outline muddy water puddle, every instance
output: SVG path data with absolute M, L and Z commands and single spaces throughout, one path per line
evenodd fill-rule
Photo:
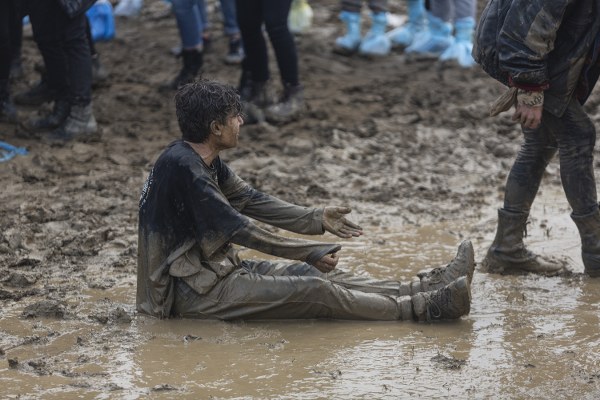
M 532 248 L 572 258 L 575 274 L 568 277 L 503 276 L 476 272 L 473 283 L 471 314 L 458 321 L 432 324 L 376 322 L 325 321 L 272 321 L 227 323 L 216 321 L 171 320 L 161 321 L 132 315 L 135 298 L 135 276 L 106 290 L 87 289 L 74 298 L 65 297 L 65 317 L 22 319 L 23 303 L 14 302 L 0 313 L 0 398 L 37 398 L 52 399 L 223 398 L 334 399 L 357 398 L 564 398 L 595 399 L 600 395 L 600 281 L 583 277 L 575 228 L 570 224 L 560 189 L 543 191 L 532 213 L 534 219 L 529 231 Z M 477 221 L 456 220 L 440 224 L 367 229 L 365 236 L 346 243 L 341 254 L 341 268 L 382 278 L 410 279 L 420 270 L 445 264 L 454 256 L 459 238 L 456 231 L 473 238 L 479 261 L 490 242 L 495 218 L 492 211 Z M 258 257 L 249 251 L 247 257 Z

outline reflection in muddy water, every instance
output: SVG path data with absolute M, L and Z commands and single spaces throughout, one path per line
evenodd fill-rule
M 162 321 L 137 316 L 131 321 L 115 319 L 111 310 L 120 307 L 132 313 L 134 300 L 134 281 L 105 290 L 88 289 L 78 299 L 67 299 L 67 316 L 63 319 L 19 319 L 24 305 L 16 303 L 2 311 L 0 345 L 4 352 L 0 359 L 0 397 L 64 399 L 69 398 L 127 399 L 148 398 L 276 398 L 280 399 L 411 398 L 598 398 L 600 392 L 600 282 L 577 274 L 570 277 L 553 278 L 490 275 L 477 271 L 473 283 L 473 301 L 471 315 L 458 321 L 432 324 L 375 322 L 323 321 L 274 321 L 225 323 L 217 321 L 174 320 Z M 342 251 L 341 267 L 357 273 L 367 273 L 380 278 L 410 279 L 419 270 L 445 264 L 453 257 L 460 239 L 452 232 L 460 230 L 454 225 L 441 225 L 372 232 L 345 245 Z M 478 261 L 491 238 L 474 239 Z M 544 247 L 551 239 L 534 236 L 535 245 Z M 574 243 L 572 258 L 576 258 L 577 247 Z

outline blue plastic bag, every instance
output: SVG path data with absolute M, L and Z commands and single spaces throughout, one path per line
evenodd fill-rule
M 17 155 L 27 155 L 28 151 L 24 148 L 14 146 L 8 143 L 0 141 L 0 162 L 8 161 Z
M 107 0 L 98 0 L 86 13 L 88 19 L 90 24 L 92 39 L 94 41 L 107 41 L 113 39 L 115 35 L 115 24 L 113 10 L 111 3 Z

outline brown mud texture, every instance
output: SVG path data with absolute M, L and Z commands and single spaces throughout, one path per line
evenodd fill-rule
M 436 324 L 323 321 L 220 322 L 216 321 L 158 321 L 135 314 L 137 203 L 144 180 L 162 148 L 179 136 L 172 95 L 157 89 L 177 73 L 181 62 L 169 53 L 178 43 L 177 27 L 164 1 L 147 0 L 139 18 L 117 19 L 117 38 L 96 46 L 111 77 L 93 90 L 93 107 L 102 135 L 94 142 L 74 141 L 53 147 L 12 125 L 0 124 L 0 139 L 28 149 L 0 167 L 0 398 L 377 398 L 598 398 L 600 394 L 600 282 L 583 276 L 577 232 L 568 218 L 569 208 L 561 192 L 558 160 L 551 162 L 534 207 L 529 232 L 534 248 L 570 258 L 572 274 L 556 278 L 490 275 L 477 266 L 471 314 L 457 322 Z M 257 188 L 291 202 L 307 206 L 348 205 L 354 209 L 351 218 L 363 226 L 366 236 L 343 244 L 341 265 L 357 273 L 368 273 L 383 279 L 410 279 L 420 268 L 447 263 L 460 239 L 472 238 L 480 262 L 495 233 L 495 211 L 501 204 L 505 177 L 519 148 L 521 132 L 508 113 L 488 118 L 489 105 L 505 90 L 477 67 L 470 69 L 408 58 L 400 51 L 375 59 L 333 54 L 332 43 L 342 32 L 337 0 L 313 1 L 314 25 L 297 39 L 301 80 L 305 88 L 306 108 L 300 119 L 285 125 L 243 125 L 239 147 L 222 154 L 239 175 Z M 216 12 L 211 12 L 213 43 L 206 53 L 202 76 L 237 85 L 240 68 L 222 63 L 228 45 Z M 24 78 L 13 83 L 12 92 L 22 91 L 38 79 L 33 66 L 42 60 L 27 30 L 23 44 Z M 585 107 L 598 127 L 600 96 L 595 91 Z M 272 89 L 281 90 L 276 62 L 270 50 Z M 391 12 L 398 16 L 406 15 L 405 1 L 390 1 Z M 35 114 L 38 110 L 19 107 L 21 119 Z M 367 30 L 369 18 L 365 9 L 363 29 Z

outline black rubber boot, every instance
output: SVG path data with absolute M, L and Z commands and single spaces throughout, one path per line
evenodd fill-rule
M 160 88 L 164 90 L 176 90 L 182 86 L 195 80 L 203 64 L 203 52 L 195 49 L 193 50 L 182 50 L 181 55 L 183 62 L 183 67 L 174 79 Z
M 526 273 L 528 272 L 550 276 L 556 275 L 565 271 L 566 263 L 553 257 L 549 257 L 536 254 L 528 250 L 525 246 L 523 240 L 526 230 L 526 225 L 529 214 L 509 212 L 503 209 L 498 209 L 498 225 L 495 238 L 482 263 L 485 268 L 490 272 L 495 273 Z
M 23 127 L 30 132 L 35 132 L 50 131 L 59 127 L 64 123 L 69 115 L 71 108 L 70 104 L 65 100 L 58 100 L 54 102 L 53 108 L 51 113 L 45 116 L 37 118 L 31 118 L 23 123 Z
M 284 87 L 283 96 L 279 102 L 267 108 L 265 115 L 268 122 L 279 124 L 290 122 L 298 118 L 304 108 L 304 100 L 303 87 L 299 85 L 294 86 L 287 84 Z
M 32 87 L 28 90 L 24 92 L 14 95 L 14 102 L 20 105 L 35 106 L 39 106 L 45 103 L 50 102 L 54 99 L 54 95 L 52 91 L 47 84 L 44 75 L 42 75 L 41 79 Z
M 582 257 L 585 270 L 585 273 L 592 277 L 600 277 L 600 211 L 596 209 L 593 213 L 582 216 L 571 215 L 571 217 L 575 223 L 579 231 L 582 243 Z

